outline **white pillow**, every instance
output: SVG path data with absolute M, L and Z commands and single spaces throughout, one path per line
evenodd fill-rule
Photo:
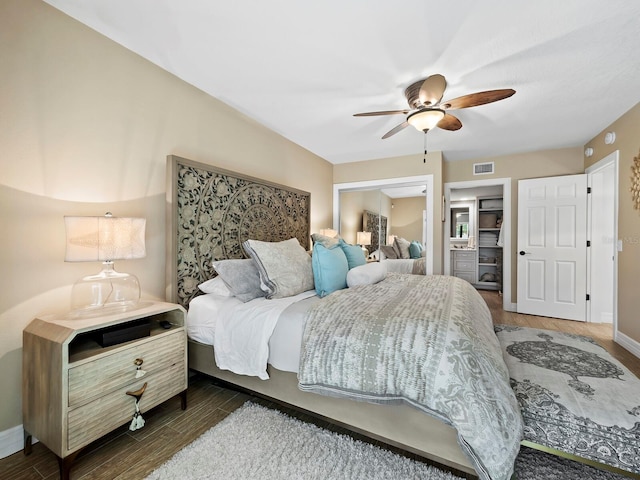
M 353 287 L 363 285 L 375 284 L 381 281 L 386 277 L 387 271 L 386 263 L 382 262 L 372 262 L 367 264 L 355 267 L 348 271 L 346 281 L 347 279 L 347 287 Z
M 221 276 L 217 276 L 200 284 L 198 287 L 203 293 L 208 294 L 213 294 L 226 297 L 231 297 L 234 295 L 224 282 Z

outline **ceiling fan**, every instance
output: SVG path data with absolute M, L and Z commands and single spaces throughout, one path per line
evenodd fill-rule
M 410 108 L 408 109 L 358 113 L 353 115 L 358 117 L 365 116 L 393 115 L 398 114 L 408 114 L 405 121 L 395 127 L 385 134 L 382 139 L 388 138 L 410 125 L 414 126 L 417 130 L 426 132 L 435 127 L 453 131 L 458 130 L 462 127 L 461 121 L 446 111 L 483 105 L 505 99 L 515 94 L 515 90 L 511 89 L 490 90 L 466 95 L 447 101 L 441 102 L 442 97 L 447 85 L 445 77 L 439 74 L 434 74 L 423 80 L 419 80 L 405 89 L 405 96 Z

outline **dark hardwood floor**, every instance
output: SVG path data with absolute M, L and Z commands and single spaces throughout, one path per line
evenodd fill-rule
M 107 480 L 115 479 L 132 480 L 143 478 L 177 452 L 250 399 L 266 406 L 277 407 L 269 402 L 213 384 L 210 378 L 196 375 L 190 378 L 188 394 L 188 407 L 186 411 L 180 410 L 180 399 L 176 397 L 145 414 L 146 426 L 142 429 L 132 433 L 124 426 L 88 447 L 79 455 L 71 470 L 71 479 L 76 480 L 102 479 Z M 593 337 L 615 357 L 638 376 L 640 376 L 640 360 L 612 341 L 612 325 L 592 324 L 519 314 L 502 311 L 502 298 L 495 292 L 481 292 L 492 312 L 494 323 L 564 331 Z M 35 443 L 32 455 L 26 456 L 19 452 L 0 460 L 0 479 L 7 480 L 58 479 L 58 466 L 56 457 L 40 443 Z M 296 417 L 336 431 L 345 432 L 345 430 L 309 416 L 291 411 L 286 411 Z M 366 440 L 358 435 L 352 435 L 360 439 Z

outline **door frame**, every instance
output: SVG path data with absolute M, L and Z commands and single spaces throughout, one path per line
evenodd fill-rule
M 511 234 L 513 229 L 512 200 L 511 202 L 512 195 L 511 178 L 497 178 L 489 179 L 444 183 L 444 213 L 442 221 L 445 222 L 443 236 L 443 272 L 448 275 L 451 275 L 450 254 L 450 237 L 448 227 L 450 216 L 451 203 L 450 199 L 451 195 L 451 190 L 492 186 L 502 186 L 503 192 L 503 218 L 508 226 L 503 233 L 504 244 L 503 249 L 503 309 L 507 311 L 516 311 L 516 304 L 512 302 L 511 283 L 512 247 Z
M 613 215 L 614 225 L 612 235 L 612 240 L 618 243 L 618 223 L 619 201 L 619 150 L 616 150 L 603 158 L 586 169 L 588 187 L 591 187 L 592 179 L 593 174 L 611 165 L 614 165 L 614 210 Z M 617 323 L 618 315 L 618 258 L 619 246 L 614 247 L 613 284 L 613 333 L 614 341 L 617 341 L 618 331 Z M 588 240 L 592 240 L 592 196 L 589 194 L 587 209 L 587 235 Z M 592 275 L 594 275 L 591 263 L 591 255 L 587 255 L 587 291 L 591 292 Z M 591 305 L 589 302 L 587 310 L 587 322 L 591 322 Z

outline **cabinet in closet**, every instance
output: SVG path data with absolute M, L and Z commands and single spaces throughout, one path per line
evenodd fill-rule
M 474 285 L 480 289 L 502 290 L 502 247 L 498 243 L 503 216 L 503 200 L 502 196 L 491 196 L 477 198 L 477 228 L 478 232 L 477 241 L 477 280 Z

